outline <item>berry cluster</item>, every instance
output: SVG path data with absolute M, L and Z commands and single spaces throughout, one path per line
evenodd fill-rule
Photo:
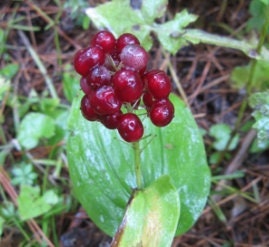
M 117 129 L 122 138 L 128 142 L 133 142 L 137 141 L 143 136 L 144 130 L 141 120 L 134 112 L 140 105 L 145 107 L 150 118 L 153 124 L 160 127 L 168 125 L 171 121 L 174 115 L 174 108 L 168 97 L 171 91 L 171 84 L 167 75 L 162 70 L 156 70 L 146 71 L 148 59 L 148 54 L 140 44 L 139 40 L 133 35 L 129 33 L 122 34 L 117 40 L 110 31 L 99 31 L 93 38 L 90 44 L 87 48 L 79 50 L 75 55 L 74 60 L 74 68 L 81 76 L 80 84 L 81 88 L 85 94 L 81 101 L 81 111 L 84 117 L 90 121 L 100 121 L 105 126 L 110 129 Z

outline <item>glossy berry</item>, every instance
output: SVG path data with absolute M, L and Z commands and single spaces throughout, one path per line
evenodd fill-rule
M 102 86 L 94 92 L 92 94 L 90 100 L 90 102 L 95 112 L 99 115 L 105 115 L 112 114 L 119 111 L 121 107 L 121 103 L 116 96 L 114 90 L 111 86 Z
M 83 76 L 84 76 L 88 75 L 90 71 L 94 66 L 103 64 L 105 61 L 105 54 L 102 48 L 101 48 L 97 46 L 94 46 L 79 50 L 75 55 L 74 58 L 74 67 L 77 73 L 78 73 Z
M 148 55 L 144 48 L 139 45 L 135 44 L 131 44 L 126 46 L 121 50 L 120 57 L 122 63 L 124 67 L 127 67 L 135 70 L 140 72 L 144 72 L 146 69 L 148 61 Z
M 150 109 L 149 115 L 151 120 L 153 124 L 159 127 L 162 127 L 167 125 L 170 123 L 174 116 L 174 107 L 172 103 L 167 99 L 163 99 L 154 103 Z
M 153 70 L 147 73 L 146 73 L 144 77 L 145 83 L 149 92 L 157 99 L 162 99 L 167 98 L 169 94 L 171 91 L 171 84 L 169 78 L 166 74 L 166 73 L 160 70 Z
M 111 72 L 104 66 L 96 66 L 91 70 L 86 78 L 87 78 L 87 82 L 90 87 L 95 90 L 102 86 L 106 84 L 109 84 L 111 77 Z
M 130 142 L 135 142 L 141 139 L 143 135 L 144 131 L 144 129 L 141 121 L 138 116 L 132 113 L 126 113 L 121 116 L 117 128 L 120 135 L 125 141 Z
M 126 69 L 121 69 L 115 73 L 112 79 L 112 82 L 114 86 L 115 92 L 120 101 L 127 102 L 131 103 L 139 99 L 142 95 L 144 86 L 139 74 L 132 70 Z
M 110 53 L 114 51 L 116 43 L 116 40 L 112 33 L 108 31 L 101 31 L 94 35 L 94 36 L 91 42 L 91 45 L 96 45 L 102 47 L 105 52 L 106 53 Z
M 143 94 L 143 102 L 146 107 L 151 107 L 156 101 L 156 100 L 153 96 L 152 94 L 147 91 Z
M 118 125 L 120 117 L 122 116 L 122 112 L 120 111 L 118 112 L 116 112 L 112 114 L 102 116 L 100 119 L 104 126 L 105 126 L 109 129 L 116 129 Z
M 116 44 L 117 52 L 120 54 L 123 48 L 128 45 L 133 44 L 141 45 L 140 44 L 140 43 L 138 39 L 133 35 L 129 33 L 125 33 L 120 36 L 119 37 Z
M 81 77 L 80 82 L 80 86 L 82 90 L 86 95 L 91 95 L 89 94 L 93 91 L 92 90 L 90 86 L 87 81 L 87 78 L 85 77 Z
M 138 109 L 142 106 L 147 111 L 147 115 L 154 125 L 161 127 L 168 125 L 172 120 L 174 116 L 174 107 L 168 98 L 172 88 L 169 78 L 163 71 L 159 70 L 146 71 L 148 60 L 148 54 L 135 36 L 129 33 L 122 34 L 117 40 L 110 31 L 101 31 L 94 35 L 90 43 L 90 46 L 77 52 L 74 57 L 74 67 L 77 73 L 81 75 L 80 86 L 85 95 L 81 98 L 81 112 L 84 117 L 90 121 L 98 121 L 104 125 L 107 129 L 117 129 L 122 139 L 128 142 L 135 142 L 140 140 L 143 136 L 144 130 L 143 125 L 140 119 L 136 114 Z
M 90 121 L 94 121 L 98 119 L 98 115 L 95 112 L 91 104 L 88 96 L 86 95 L 85 94 L 81 100 L 81 111 L 83 115 L 86 119 Z

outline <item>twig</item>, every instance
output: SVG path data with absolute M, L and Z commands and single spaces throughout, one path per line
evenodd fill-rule
M 24 33 L 20 30 L 18 32 L 20 37 L 22 40 L 22 41 L 26 47 L 26 48 L 32 57 L 37 66 L 44 78 L 48 88 L 52 97 L 56 99 L 59 99 L 57 93 L 55 89 L 52 81 L 50 77 L 49 77 L 46 69 L 39 57 L 38 55 L 32 47 L 29 41 Z
M 163 53 L 165 57 L 168 62 L 168 68 L 171 74 L 172 78 L 175 83 L 178 90 L 183 100 L 188 107 L 189 109 L 190 107 L 188 100 L 188 99 L 182 86 L 179 80 L 175 70 L 172 64 L 171 65 L 169 54 L 167 52 L 163 52 Z

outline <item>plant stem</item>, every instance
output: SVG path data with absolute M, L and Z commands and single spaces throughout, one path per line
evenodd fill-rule
M 143 187 L 143 179 L 141 169 L 141 159 L 140 154 L 141 154 L 139 145 L 139 141 L 137 142 L 132 143 L 134 152 L 134 161 L 135 171 L 136 181 L 137 189 L 142 189 Z
M 240 107 L 238 116 L 236 121 L 235 126 L 231 134 L 231 136 L 229 140 L 226 145 L 225 149 L 221 152 L 219 159 L 216 165 L 217 166 L 221 163 L 235 135 L 238 131 L 242 122 L 243 117 L 248 105 L 248 98 L 253 91 L 255 85 L 253 85 L 255 72 L 256 70 L 257 64 L 257 60 L 251 60 L 250 65 L 250 71 L 247 83 L 246 84 L 246 91 L 247 93 L 245 98 L 244 98 Z M 263 26 L 258 44 L 256 46 L 256 53 L 259 54 L 261 53 L 265 40 L 269 26 L 269 17 L 268 15 Z M 269 4 L 266 8 L 267 13 L 269 10 Z
M 242 41 L 235 39 L 214 34 L 211 34 L 201 30 L 195 29 L 185 29 L 178 35 L 182 35 L 182 37 L 191 43 L 195 44 L 202 43 L 215 45 L 217 46 L 230 48 L 239 50 L 241 51 L 251 58 L 255 58 L 256 59 L 263 55 L 257 52 L 256 48 L 257 44 L 251 44 L 245 41 Z

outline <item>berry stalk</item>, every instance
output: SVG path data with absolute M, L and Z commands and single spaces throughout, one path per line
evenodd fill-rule
M 137 189 L 142 189 L 144 187 L 144 183 L 142 174 L 141 169 L 141 155 L 140 157 L 141 152 L 140 148 L 139 141 L 135 142 L 132 143 L 132 144 L 134 152 L 134 159 L 135 173 Z

